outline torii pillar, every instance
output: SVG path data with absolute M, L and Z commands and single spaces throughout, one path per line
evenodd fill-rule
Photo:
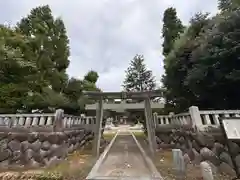
M 156 150 L 156 141 L 155 130 L 153 120 L 153 116 L 151 106 L 151 102 L 149 97 L 148 97 L 144 99 L 145 107 L 145 117 L 147 129 L 148 135 L 148 140 L 151 154 L 152 158 L 154 158 Z
M 94 132 L 93 149 L 93 153 L 98 159 L 100 152 L 99 152 L 100 150 L 100 146 L 102 131 L 103 112 L 103 100 L 101 96 L 100 99 L 98 101 L 98 105 L 96 111 L 96 124 Z

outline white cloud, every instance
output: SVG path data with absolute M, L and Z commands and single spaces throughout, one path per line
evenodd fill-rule
M 74 0 L 69 1 L 63 0 L 22 0 L 20 1 L 12 0 L 0 1 L 0 23 L 8 22 L 14 24 L 24 16 L 28 14 L 32 8 L 41 5 L 49 4 L 55 16 L 61 16 L 65 23 L 70 40 L 71 54 L 70 58 L 71 62 L 67 72 L 72 76 L 79 77 L 83 77 L 88 70 L 96 70 L 99 74 L 98 86 L 102 89 L 108 91 L 120 91 L 124 76 L 124 71 L 135 54 L 144 54 L 148 68 L 152 69 L 157 80 L 159 81 L 163 72 L 163 58 L 161 54 L 162 48 L 161 31 L 163 11 L 168 7 L 173 6 L 177 9 L 178 15 L 185 24 L 189 21 L 190 17 L 199 11 L 216 13 L 217 9 L 217 0 L 211 0 L 211 2 L 207 0 L 184 0 L 180 1 L 176 0 L 153 0 L 149 1 L 137 0 Z

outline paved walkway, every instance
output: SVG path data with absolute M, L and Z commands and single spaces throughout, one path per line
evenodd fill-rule
M 157 171 L 151 160 L 145 155 L 141 146 L 136 139 L 134 135 L 130 132 L 128 126 L 124 127 L 120 127 L 120 128 L 117 134 L 110 145 L 101 156 L 87 179 L 143 179 L 147 180 L 148 179 L 162 179 L 160 175 Z

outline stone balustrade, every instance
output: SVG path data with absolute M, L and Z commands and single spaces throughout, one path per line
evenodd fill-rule
M 8 128 L 15 129 L 15 128 L 24 130 L 29 131 L 39 131 L 43 130 L 48 131 L 46 130 L 52 131 L 54 126 L 57 121 L 56 120 L 56 113 L 46 113 L 42 114 L 0 114 L 0 132 L 5 130 Z M 80 127 L 85 128 L 83 127 L 93 128 L 96 123 L 96 117 L 90 116 L 83 116 L 85 117 L 80 116 L 76 116 L 64 114 L 62 114 L 62 120 L 61 120 L 63 124 L 59 128 L 65 129 L 67 128 Z M 57 131 L 59 130 L 55 130 L 53 131 Z
M 186 125 L 191 124 L 191 117 L 189 113 L 180 113 L 182 114 L 173 115 L 172 118 L 172 122 L 176 124 L 182 125 Z
M 203 110 L 199 110 L 197 106 L 193 106 L 189 108 L 189 112 L 177 114 L 170 113 L 169 115 L 154 115 L 155 119 L 156 126 L 169 125 L 169 124 L 174 125 L 190 125 L 195 127 L 199 129 L 200 130 L 205 130 L 210 127 L 217 128 L 219 127 L 219 117 L 240 117 L 240 110 L 209 110 L 207 111 Z
M 172 121 L 172 117 L 169 115 L 161 115 L 157 116 L 156 124 L 159 125 L 171 124 L 172 123 L 171 119 Z
M 62 110 L 58 110 L 54 113 L 38 114 L 0 114 L 0 169 L 12 167 L 31 167 L 48 166 L 56 164 L 65 159 L 67 155 L 89 143 L 93 138 L 96 121 L 96 117 L 76 116 L 66 115 Z
M 200 116 L 202 121 L 202 126 L 209 126 L 209 125 L 218 127 L 220 123 L 219 122 L 219 117 L 240 117 L 240 110 L 213 110 L 211 111 L 199 111 Z
M 190 124 L 191 122 L 191 117 L 189 113 L 180 113 L 182 114 L 172 115 L 163 115 L 157 116 L 157 125 L 161 125 L 176 124 L 182 125 L 186 124 Z
M 12 127 L 21 126 L 25 127 L 36 126 L 49 126 L 53 125 L 54 116 L 55 115 L 50 113 L 48 114 L 0 114 L 0 126 L 5 126 Z
M 94 116 L 80 117 L 80 116 L 64 115 L 64 127 L 73 127 L 85 125 L 92 125 L 92 126 L 96 124 L 96 117 Z

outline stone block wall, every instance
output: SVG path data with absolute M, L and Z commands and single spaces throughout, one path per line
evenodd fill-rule
M 235 161 L 239 171 L 240 169 L 240 142 L 235 142 L 231 141 L 230 145 L 232 152 L 227 148 L 227 142 L 224 136 L 223 132 L 220 127 L 220 123 L 219 118 L 234 118 L 237 126 L 240 119 L 240 110 L 199 110 L 199 108 L 195 106 L 191 106 L 188 111 L 180 114 L 169 113 L 169 115 L 158 115 L 154 113 L 153 119 L 155 123 L 156 131 L 156 136 L 158 148 L 166 149 L 178 148 L 182 150 L 184 154 L 185 162 L 191 162 L 195 164 L 200 164 L 201 161 L 206 161 L 211 162 L 212 167 L 217 170 L 230 174 L 235 174 L 233 165 Z M 234 161 L 233 163 L 231 159 L 230 152 L 233 157 Z
M 156 136 L 157 140 L 158 148 L 163 149 L 170 149 L 177 148 L 182 150 L 186 163 L 192 163 L 197 165 L 204 161 L 208 161 L 212 166 L 214 171 L 218 171 L 229 174 L 234 175 L 235 173 L 233 163 L 226 143 L 227 143 L 222 132 L 219 128 L 214 128 L 210 127 L 204 131 L 197 131 L 189 126 L 169 125 L 164 126 L 158 126 L 156 129 Z M 240 142 L 230 142 L 230 146 L 233 153 L 234 159 L 239 169 L 240 169 Z
M 87 143 L 93 138 L 93 133 L 90 131 L 83 130 L 70 130 L 62 132 L 4 132 L 0 132 L 0 168 L 13 167 L 32 167 L 47 166 L 55 164 L 64 159 L 70 153 L 82 147 Z
M 84 146 L 89 143 L 93 139 L 95 127 L 95 119 L 91 117 L 81 117 L 65 115 L 64 116 L 63 111 L 59 110 L 54 114 L 27 114 L 5 115 L 0 115 L 0 170 L 6 168 L 16 168 L 23 167 L 25 168 L 46 167 L 57 164 L 61 161 L 65 159 L 67 155 Z

